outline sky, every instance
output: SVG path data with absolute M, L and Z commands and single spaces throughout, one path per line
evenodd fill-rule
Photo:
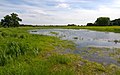
M 45 25 L 50 25 L 54 24 L 55 25 L 59 24 L 62 25 L 67 24 L 71 24 L 86 25 L 88 23 L 94 23 L 97 18 L 100 17 L 110 17 L 111 20 L 115 19 L 120 18 L 120 0 L 0 0 L 0 19 L 1 19 L 6 15 L 13 13 L 13 12 L 18 14 L 19 16 L 23 21 L 20 23 L 24 24 Z

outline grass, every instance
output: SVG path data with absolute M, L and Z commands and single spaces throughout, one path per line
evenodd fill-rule
M 86 29 L 98 31 L 111 32 L 120 33 L 120 26 L 67 26 L 65 27 L 61 27 L 61 28 L 74 29 Z
M 0 28 L 0 75 L 119 75 L 120 73 L 120 68 L 114 65 L 109 65 L 105 66 L 101 64 L 95 62 L 91 62 L 81 58 L 79 55 L 69 54 L 63 54 L 59 52 L 54 51 L 57 49 L 58 49 L 62 51 L 68 49 L 74 49 L 74 44 L 69 41 L 64 40 L 60 40 L 59 38 L 51 36 L 47 36 L 41 35 L 29 34 L 28 30 L 33 30 L 37 28 L 27 27 L 23 27 L 19 28 Z
M 82 27 L 82 29 L 87 29 L 99 31 L 110 32 L 120 33 L 120 26 L 84 26 L 86 27 Z
M 50 36 L 39 35 L 31 34 L 28 33 L 28 30 L 33 29 L 35 28 L 0 28 L 0 41 L 1 39 L 0 44 L 0 70 L 3 69 L 7 69 L 0 73 L 3 73 L 5 75 L 8 73 L 10 75 L 10 73 L 12 74 L 10 69 L 11 68 L 14 66 L 13 70 L 16 69 L 14 70 L 19 69 L 14 67 L 17 66 L 21 65 L 22 68 L 24 65 L 25 69 L 27 66 L 28 64 L 27 63 L 33 62 L 33 59 L 37 59 L 35 58 L 40 57 L 40 59 L 41 61 L 41 58 L 45 58 L 47 54 L 51 51 L 55 50 L 55 47 L 58 47 L 62 49 L 64 49 L 62 48 L 66 49 L 70 47 L 69 46 L 72 46 L 74 47 L 69 41 L 61 40 L 58 38 Z M 10 68 L 8 68 L 7 66 L 9 65 Z M 6 72 L 6 70 L 9 71 L 9 72 Z M 30 65 L 28 66 L 29 68 L 30 66 Z M 23 70 L 21 69 L 20 69 L 18 70 Z M 71 47 L 69 48 L 71 48 L 73 47 Z M 16 72 L 15 73 L 16 75 Z
M 114 52 L 109 53 L 109 56 L 116 60 L 119 64 L 120 62 L 120 49 L 118 48 L 114 48 L 112 51 Z
M 51 34 L 58 35 L 60 33 L 54 32 L 50 32 Z
M 59 28 L 66 29 L 86 29 L 98 31 L 111 32 L 120 33 L 120 26 L 41 26 L 43 27 L 39 27 L 37 28 L 47 29 L 51 28 L 50 29 L 54 28 L 58 28 L 61 29 Z

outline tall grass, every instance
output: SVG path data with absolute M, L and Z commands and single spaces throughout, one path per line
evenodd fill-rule
M 0 28 L 0 75 L 32 75 L 50 75 L 48 74 L 52 73 L 48 67 L 52 65 L 52 64 L 55 60 L 53 62 L 52 60 L 50 64 L 49 62 L 51 61 L 46 61 L 46 55 L 53 50 L 55 50 L 56 47 L 60 47 L 61 49 L 66 48 L 70 48 L 68 47 L 73 45 L 69 43 L 70 42 L 60 40 L 59 38 L 54 37 L 50 36 L 38 35 L 33 34 L 29 34 L 28 30 L 33 29 L 35 28 Z M 65 63 L 66 63 L 65 60 L 63 60 L 61 61 L 58 62 Z M 63 58 L 60 59 L 64 59 L 64 56 Z M 65 44 L 67 45 L 64 45 Z
M 58 48 L 62 51 L 68 48 L 73 49 L 74 49 L 74 47 L 73 43 L 69 42 L 70 41 L 61 40 L 58 38 L 50 36 L 38 35 L 33 34 L 29 34 L 28 30 L 34 29 L 36 28 L 32 28 L 28 27 L 29 28 L 22 27 L 24 28 L 0 28 L 0 75 L 118 75 L 120 74 L 120 70 L 119 67 L 113 65 L 108 66 L 104 66 L 101 64 L 100 64 L 93 62 L 87 61 L 83 59 L 78 55 L 70 54 L 62 54 L 58 52 L 57 54 L 56 50 Z

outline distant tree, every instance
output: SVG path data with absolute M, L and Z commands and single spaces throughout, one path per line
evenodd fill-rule
M 101 17 L 97 18 L 97 20 L 95 21 L 95 25 L 100 26 L 106 26 L 110 25 L 110 18 L 108 17 Z
M 11 17 L 8 15 L 7 14 L 4 18 L 4 19 L 1 20 L 1 25 L 4 27 L 10 27 L 11 25 Z
M 74 24 L 68 24 L 68 26 L 77 26 Z
M 11 15 L 7 15 L 3 18 L 5 19 L 1 19 L 1 26 L 6 27 L 16 27 L 20 26 L 19 21 L 21 21 L 23 20 L 19 18 L 17 14 L 13 13 Z
M 19 18 L 17 14 L 13 13 L 11 15 L 11 21 L 12 25 L 10 26 L 15 27 L 16 27 L 20 26 L 19 21 L 21 21 L 23 20 Z
M 87 23 L 87 26 L 94 26 L 94 24 L 92 23 Z
M 110 25 L 115 26 L 120 26 L 120 18 L 118 19 L 112 20 L 110 23 Z
M 0 23 L 0 28 L 1 26 L 1 21 Z

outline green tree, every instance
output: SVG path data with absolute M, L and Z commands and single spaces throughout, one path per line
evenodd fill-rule
M 111 23 L 112 26 L 120 26 L 120 18 L 118 19 L 112 20 Z
M 87 26 L 95 26 L 95 24 L 91 23 L 87 23 Z
M 18 27 L 20 25 L 19 22 L 20 21 L 21 21 L 23 20 L 19 18 L 17 14 L 13 13 L 11 15 L 11 27 Z
M 0 23 L 0 28 L 1 26 L 1 21 Z
M 100 26 L 106 26 L 110 25 L 110 18 L 108 17 L 101 17 L 97 18 L 97 20 L 95 21 L 95 25 Z
M 5 19 L 1 19 L 1 26 L 6 27 L 18 27 L 20 25 L 19 22 L 20 21 L 21 21 L 23 20 L 19 18 L 17 14 L 13 13 L 11 15 L 7 15 L 3 18 Z
M 8 15 L 7 14 L 4 18 L 4 19 L 1 20 L 1 25 L 4 27 L 10 27 L 11 23 L 11 17 Z

